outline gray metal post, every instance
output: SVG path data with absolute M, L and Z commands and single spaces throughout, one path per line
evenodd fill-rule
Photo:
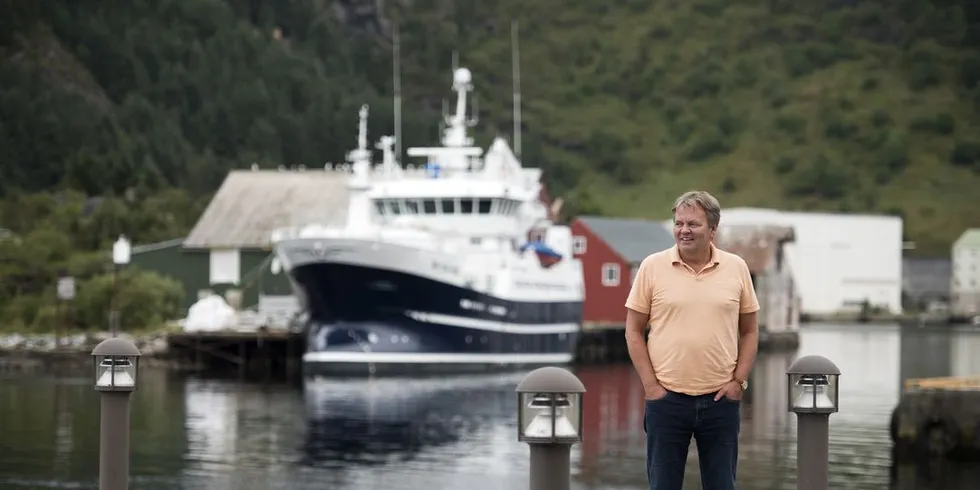
M 130 391 L 106 391 L 101 393 L 100 438 L 99 490 L 128 490 L 129 471 L 130 409 Z
M 582 397 L 586 390 L 584 384 L 570 371 L 558 367 L 548 366 L 531 371 L 517 386 L 518 416 L 518 440 L 529 444 L 530 453 L 529 490 L 569 490 L 571 483 L 570 451 L 573 444 L 581 442 L 583 422 Z
M 99 490 L 128 490 L 129 479 L 130 411 L 131 395 L 137 388 L 139 378 L 138 363 L 141 353 L 134 343 L 114 336 L 103 341 L 93 349 L 92 354 L 94 360 L 95 388 L 100 394 L 100 435 Z
M 808 355 L 795 360 L 787 369 L 788 383 L 787 387 L 788 399 L 788 410 L 797 414 L 797 490 L 828 490 L 829 456 L 829 416 L 839 410 L 839 382 L 840 370 L 832 361 L 822 356 Z
M 113 270 L 113 280 L 110 315 L 110 328 L 112 337 L 116 337 L 118 334 L 118 285 L 119 265 L 114 263 Z
M 551 444 L 535 444 L 530 445 L 530 490 L 569 490 L 571 477 L 570 464 L 570 453 L 571 445 L 559 443 Z
M 797 448 L 797 490 L 828 490 L 829 452 L 829 414 L 801 413 L 797 415 L 798 423 Z

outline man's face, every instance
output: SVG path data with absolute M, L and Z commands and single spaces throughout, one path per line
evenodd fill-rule
M 714 238 L 715 231 L 709 228 L 706 213 L 699 206 L 690 205 L 677 208 L 674 217 L 674 233 L 676 244 L 680 250 L 689 251 L 697 251 L 707 249 Z

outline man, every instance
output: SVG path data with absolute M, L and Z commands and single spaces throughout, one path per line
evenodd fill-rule
M 706 490 L 735 490 L 740 422 L 740 401 L 756 357 L 758 336 L 757 313 L 759 306 L 747 265 L 741 257 L 715 248 L 713 242 L 720 219 L 720 206 L 716 198 L 704 191 L 692 191 L 679 196 L 672 210 L 675 247 L 647 256 L 639 266 L 627 301 L 626 338 L 630 358 L 642 382 L 645 393 L 644 429 L 647 435 L 647 471 L 650 490 L 681 490 L 690 440 L 695 439 L 699 458 L 702 487 Z M 648 324 L 650 328 L 648 339 L 643 338 Z

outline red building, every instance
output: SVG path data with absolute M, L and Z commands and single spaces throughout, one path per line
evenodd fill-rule
M 644 258 L 650 254 L 670 247 L 675 243 L 672 234 L 662 222 L 640 220 L 607 218 L 591 216 L 580 216 L 571 222 L 573 255 L 582 261 L 585 287 L 585 300 L 583 306 L 583 322 L 586 329 L 597 327 L 622 326 L 625 320 L 624 304 L 630 289 L 636 268 Z

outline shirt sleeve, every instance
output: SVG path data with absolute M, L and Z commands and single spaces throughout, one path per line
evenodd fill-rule
M 638 268 L 632 285 L 625 304 L 626 308 L 645 314 L 649 314 L 651 309 L 653 285 L 653 273 L 649 257 L 643 260 Z
M 748 266 L 743 260 L 741 263 L 741 285 L 740 306 L 739 310 L 740 314 L 746 314 L 759 311 L 760 307 L 757 296 Z

